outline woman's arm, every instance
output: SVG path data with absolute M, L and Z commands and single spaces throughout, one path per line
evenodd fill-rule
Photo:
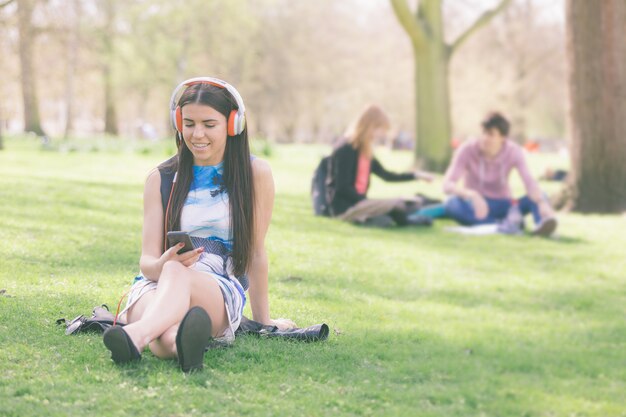
M 548 200 L 542 192 L 537 182 L 532 175 L 528 167 L 524 153 L 520 147 L 516 167 L 525 187 L 528 197 L 538 205 L 539 211 L 542 218 L 554 217 L 554 212 Z
M 524 184 L 526 191 L 528 195 L 534 202 L 539 204 L 544 200 L 543 195 L 536 181 L 531 174 L 527 164 L 526 159 L 523 152 L 520 147 L 517 157 L 516 167 L 521 178 Z
M 203 248 L 193 250 L 180 255 L 175 252 L 182 248 L 182 244 L 178 246 L 174 246 L 163 253 L 164 217 L 160 192 L 161 179 L 158 169 L 154 169 L 147 177 L 144 192 L 144 217 L 142 237 L 142 254 L 140 260 L 140 270 L 145 277 L 153 281 L 158 281 L 164 263 L 168 260 L 178 260 L 186 266 L 190 266 L 197 261 Z
M 466 146 L 462 146 L 454 154 L 452 161 L 445 174 L 443 184 L 443 190 L 445 194 L 459 196 L 459 197 L 468 199 L 473 197 L 477 193 L 473 190 L 467 189 L 458 183 L 465 173 L 466 168 L 465 167 L 467 157 L 466 154 Z
M 399 173 L 394 173 L 386 170 L 382 165 L 376 158 L 372 158 L 371 165 L 371 172 L 379 177 L 385 181 L 390 182 L 398 182 L 409 181 L 419 179 L 415 172 Z
M 252 161 L 252 169 L 255 199 L 254 216 L 253 248 L 248 270 L 250 303 L 254 320 L 264 324 L 272 324 L 270 317 L 268 294 L 268 262 L 265 247 L 265 238 L 272 215 L 275 190 L 271 169 L 268 163 L 262 160 L 256 159 Z
M 268 289 L 268 261 L 265 249 L 265 239 L 272 215 L 275 191 L 271 169 L 268 163 L 256 158 L 252 163 L 254 190 L 255 194 L 253 251 L 248 270 L 250 304 L 254 320 L 263 324 L 276 326 L 282 330 L 295 327 L 295 323 L 287 319 L 278 319 L 274 320 L 270 319 Z
M 154 169 L 148 176 L 145 184 L 144 193 L 144 216 L 142 238 L 142 254 L 140 260 L 140 268 L 143 275 L 147 278 L 153 281 L 157 281 L 163 265 L 160 261 L 161 254 L 163 253 L 163 227 L 164 217 L 160 193 L 161 178 L 158 170 Z
M 484 219 L 488 214 L 489 210 L 485 199 L 476 191 L 465 187 L 458 182 L 466 172 L 467 150 L 467 146 L 463 146 L 454 153 L 453 159 L 444 176 L 443 187 L 444 193 L 462 198 L 471 201 L 474 212 L 476 218 L 480 220 Z

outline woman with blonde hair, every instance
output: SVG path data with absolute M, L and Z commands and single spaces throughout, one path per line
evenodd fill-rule
M 418 179 L 432 181 L 432 175 L 419 171 L 403 173 L 394 173 L 386 170 L 373 154 L 373 145 L 377 139 L 385 137 L 390 128 L 389 118 L 379 106 L 370 105 L 361 114 L 352 128 L 346 133 L 345 138 L 333 152 L 329 162 L 329 174 L 327 182 L 327 199 L 331 216 L 354 223 L 387 226 L 394 224 L 401 226 L 413 224 L 430 225 L 430 218 L 412 215 L 408 218 L 407 213 L 414 211 L 419 205 L 419 199 L 367 199 L 370 173 L 373 173 L 385 181 L 392 182 L 409 181 Z

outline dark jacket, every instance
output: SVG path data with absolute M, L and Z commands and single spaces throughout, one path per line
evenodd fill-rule
M 330 158 L 329 167 L 329 174 L 327 180 L 327 201 L 329 202 L 331 215 L 336 216 L 340 215 L 360 201 L 366 198 L 366 194 L 360 194 L 356 191 L 355 186 L 358 164 L 358 152 L 353 148 L 351 144 L 347 143 L 334 150 Z M 385 181 L 392 182 L 409 181 L 415 179 L 414 173 L 408 173 L 399 174 L 386 171 L 377 159 L 372 158 L 370 171 Z

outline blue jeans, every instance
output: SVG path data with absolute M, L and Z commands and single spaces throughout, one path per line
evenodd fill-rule
M 475 216 L 471 202 L 460 197 L 455 196 L 448 199 L 445 204 L 446 216 L 455 220 L 463 225 L 478 225 L 496 223 L 505 218 L 512 203 L 510 199 L 492 199 L 483 197 L 488 205 L 488 215 L 483 220 L 478 220 Z M 524 216 L 529 213 L 532 213 L 536 225 L 540 224 L 541 218 L 537 204 L 526 195 L 518 200 L 519 209 Z

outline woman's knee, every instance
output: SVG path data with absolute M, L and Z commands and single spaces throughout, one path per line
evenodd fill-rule
M 161 274 L 159 278 L 159 282 L 165 282 L 171 280 L 176 280 L 177 285 L 181 285 L 184 283 L 189 283 L 189 278 L 187 274 L 185 274 L 186 268 L 181 262 L 175 261 L 170 260 L 165 262 L 162 268 Z
M 449 198 L 445 203 L 445 212 L 446 216 L 455 220 L 463 224 L 471 224 L 474 217 L 473 213 L 473 209 L 471 205 L 461 197 L 455 196 Z
M 184 267 L 181 262 L 173 260 L 167 260 L 163 265 L 162 270 L 162 274 L 167 273 L 175 273 L 182 269 Z
M 457 196 L 449 197 L 445 202 L 445 210 L 447 215 L 451 217 L 455 217 L 461 215 L 465 210 L 466 202 L 461 198 Z

